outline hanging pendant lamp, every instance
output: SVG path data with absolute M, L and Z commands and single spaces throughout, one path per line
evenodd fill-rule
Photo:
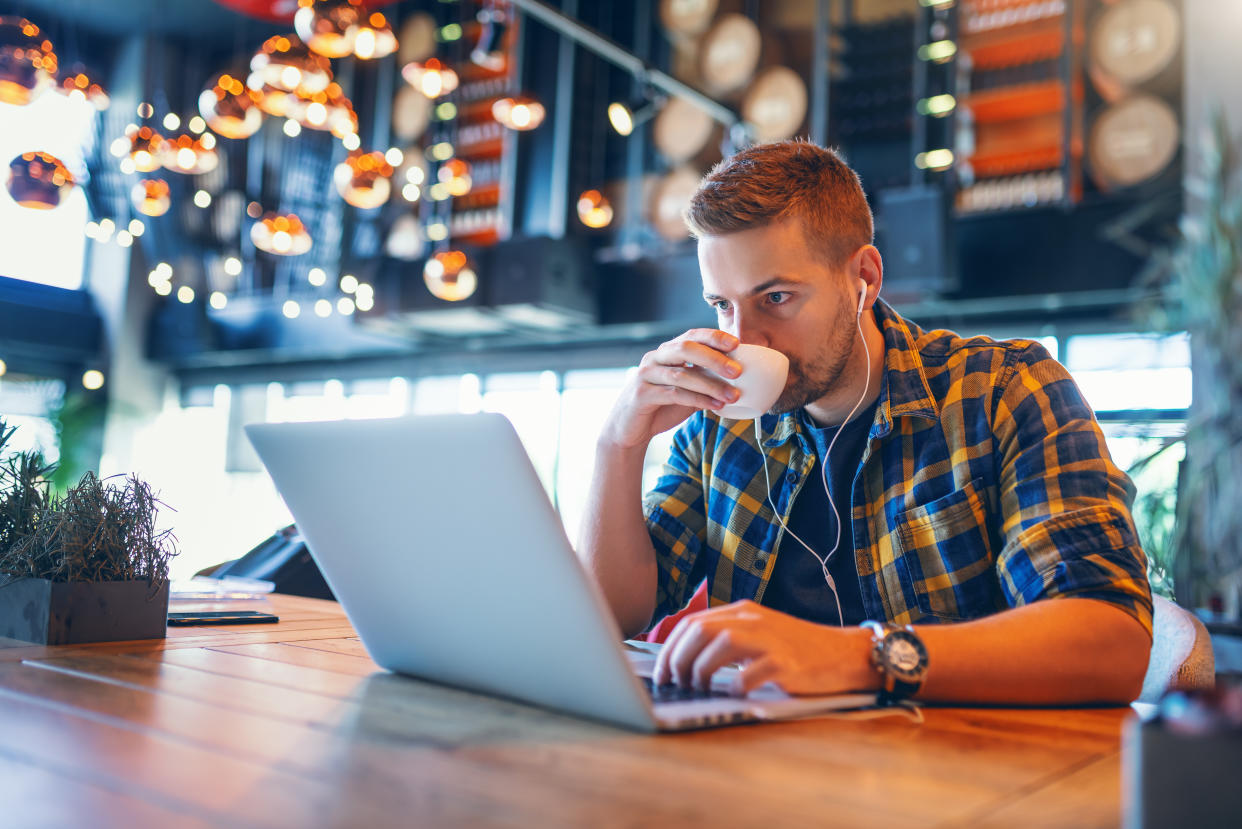
M 15 201 L 21 206 L 34 209 L 51 209 L 57 207 L 75 184 L 75 179 L 60 160 L 46 152 L 26 152 L 16 157 L 10 162 L 6 188 Z
M 54 84 L 57 71 L 57 58 L 51 42 L 43 36 L 38 26 L 23 17 L 0 17 L 0 102 L 26 106 Z
M 359 0 L 298 0 L 298 9 L 295 13 L 293 21 L 296 33 L 312 52 L 328 58 L 341 58 L 352 54 L 359 23 L 363 14 Z
M 263 113 L 259 106 L 262 100 L 260 92 L 248 88 L 241 79 L 226 72 L 215 77 L 199 98 L 199 111 L 210 128 L 222 136 L 233 139 L 243 139 L 255 134 L 262 124 Z
M 377 151 L 366 153 L 354 150 L 342 163 L 337 166 L 334 172 L 334 182 L 337 190 L 347 203 L 360 208 L 375 208 L 386 202 L 391 192 L 391 178 L 394 169 L 385 158 L 384 154 Z

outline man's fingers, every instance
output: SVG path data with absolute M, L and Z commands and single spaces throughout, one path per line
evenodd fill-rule
M 730 691 L 734 696 L 744 696 L 753 690 L 776 677 L 780 672 L 778 663 L 770 656 L 765 656 L 754 660 L 745 665 L 734 678 L 731 684 Z
M 741 661 L 755 655 L 752 649 L 745 646 L 736 630 L 727 628 L 717 632 L 708 645 L 702 650 L 694 661 L 691 673 L 693 685 L 704 690 L 710 687 L 711 678 L 719 669 L 732 663 Z
M 707 374 L 699 369 L 680 366 L 664 366 L 652 365 L 639 370 L 643 381 L 653 386 L 687 390 L 713 400 L 728 402 L 734 401 L 739 394 L 738 390 L 719 378 Z
M 730 378 L 740 375 L 742 365 L 722 351 L 707 344 L 692 340 L 678 339 L 663 344 L 649 355 L 650 359 L 645 362 L 671 366 L 697 366 L 705 368 L 723 377 Z
M 684 686 L 690 683 L 690 670 L 699 652 L 709 643 L 711 636 L 708 626 L 701 617 L 707 613 L 696 613 L 685 617 L 679 621 L 661 649 L 653 679 L 656 684 L 666 684 L 672 681 Z

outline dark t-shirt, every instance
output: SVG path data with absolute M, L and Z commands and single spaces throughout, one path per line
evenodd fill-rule
M 813 443 L 817 459 L 798 493 L 788 523 L 789 531 L 782 536 L 774 570 L 762 600 L 765 606 L 817 623 L 835 625 L 856 625 L 865 619 L 855 560 L 854 540 L 850 521 L 852 483 L 859 468 L 876 408 L 875 402 L 845 425 L 829 459 L 827 480 L 831 496 L 843 523 L 839 545 L 829 560 L 828 568 L 837 589 L 843 618 L 838 617 L 837 604 L 824 578 L 820 562 L 794 538 L 794 533 L 813 548 L 821 559 L 832 549 L 836 536 L 836 521 L 823 485 L 822 465 L 825 453 L 838 427 L 819 427 L 804 411 L 799 413 L 800 424 Z

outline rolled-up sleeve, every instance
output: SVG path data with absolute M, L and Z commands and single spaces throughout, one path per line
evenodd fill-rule
M 1111 460 L 1103 434 L 1090 408 L 1067 371 L 1035 343 L 1018 355 L 1002 384 L 995 415 L 1004 542 L 997 564 L 1001 587 L 1011 607 L 1046 598 L 1077 597 L 1101 600 L 1117 606 L 1152 631 L 1152 603 L 1145 555 L 1138 540 L 1130 510 L 1134 495 L 1133 483 Z
M 650 625 L 685 607 L 703 574 L 700 555 L 706 534 L 706 522 L 701 465 L 704 422 L 701 412 L 690 418 L 675 434 L 670 454 L 655 487 L 644 496 L 644 512 L 648 531 L 655 549 L 658 572 L 656 606 Z

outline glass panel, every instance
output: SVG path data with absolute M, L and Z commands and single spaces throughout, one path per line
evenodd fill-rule
M 577 541 L 594 470 L 595 448 L 599 433 L 626 379 L 627 369 L 588 370 L 565 373 L 561 404 L 562 425 L 559 444 L 560 462 L 557 471 L 557 501 L 564 526 L 571 541 Z
M 9 427 L 17 427 L 8 444 L 8 450 L 12 452 L 40 451 L 48 463 L 55 463 L 60 456 L 55 423 L 51 419 L 62 403 L 64 395 L 64 384 L 60 381 L 24 375 L 8 374 L 0 378 L 0 416 Z
M 81 288 L 86 237 L 84 233 L 88 215 L 86 199 L 82 187 L 73 188 L 56 208 L 47 211 L 19 206 L 6 192 L 0 195 L 0 275 L 70 289 Z M 30 150 L 48 152 L 62 161 L 79 180 L 86 178 L 82 152 L 97 113 L 91 104 L 73 100 L 49 90 L 29 105 L 21 106 L 0 103 L 0 161 L 6 172 L 11 159 Z
M 1142 409 L 1185 409 L 1191 404 L 1192 382 L 1187 335 L 1108 334 L 1104 335 L 1079 335 L 1068 338 L 1065 363 L 1088 401 L 1096 411 Z
M 555 478 L 557 459 L 557 445 L 561 416 L 560 399 L 555 372 L 519 373 L 488 376 L 481 399 L 482 411 L 500 413 L 507 417 L 513 425 L 541 481 L 551 498 L 555 499 Z

